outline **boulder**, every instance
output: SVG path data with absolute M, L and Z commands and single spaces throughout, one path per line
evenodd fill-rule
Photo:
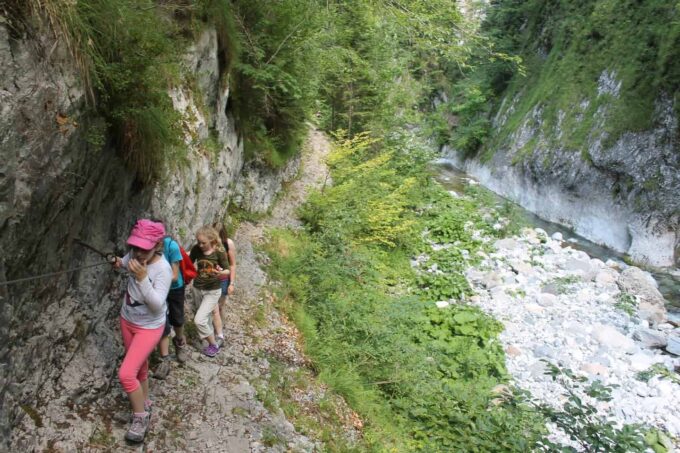
M 502 285 L 502 280 L 497 272 L 488 272 L 481 280 L 481 282 L 486 289 L 490 289 Z
M 680 327 L 680 312 L 670 312 L 668 313 L 667 314 L 667 322 L 671 324 L 676 327 Z
M 598 363 L 585 363 L 581 366 L 581 370 L 591 375 L 604 376 L 608 376 L 609 372 L 608 368 Z
M 634 332 L 633 337 L 635 340 L 640 341 L 645 348 L 663 348 L 667 345 L 668 341 L 664 335 L 657 331 L 645 328 L 641 328 Z
M 598 272 L 595 277 L 595 281 L 598 286 L 603 286 L 618 282 L 617 281 L 618 277 L 616 273 L 610 270 L 603 270 Z
M 644 352 L 638 352 L 640 353 L 633 354 L 630 358 L 630 367 L 632 370 L 637 372 L 646 370 L 655 364 L 658 360 L 657 356 L 647 354 Z
M 671 354 L 678 356 L 680 356 L 680 336 L 675 335 L 668 337 L 668 343 L 665 348 L 665 350 Z
M 517 241 L 513 239 L 509 238 L 498 240 L 494 243 L 494 247 L 498 250 L 515 250 L 518 246 L 519 245 Z
M 584 280 L 588 281 L 593 279 L 595 276 L 595 271 L 589 259 L 570 258 L 566 261 L 564 265 L 564 269 L 569 272 L 577 273 L 583 276 Z
M 505 350 L 506 354 L 511 357 L 516 357 L 522 354 L 522 351 L 518 348 L 512 345 L 509 345 Z
M 471 269 L 466 270 L 465 274 L 468 280 L 472 282 L 478 282 L 482 281 L 486 274 L 485 273 L 474 268 L 469 268 Z
M 537 361 L 530 365 L 527 370 L 532 378 L 536 379 L 540 379 L 545 378 L 545 374 L 548 369 L 547 365 L 542 361 Z
M 605 325 L 599 325 L 593 330 L 595 331 L 593 335 L 594 339 L 603 345 L 616 350 L 621 350 L 632 353 L 635 349 L 635 345 L 632 339 L 627 337 L 611 326 Z
M 605 263 L 601 260 L 597 258 L 591 258 L 590 262 L 593 267 L 593 268 L 600 269 L 605 269 L 606 267 Z
M 649 382 L 657 391 L 659 396 L 664 397 L 672 397 L 674 392 L 675 384 L 671 381 L 664 379 L 655 379 Z
M 617 281 L 617 284 L 622 291 L 638 296 L 639 303 L 638 314 L 641 318 L 649 321 L 654 325 L 662 323 L 666 321 L 666 317 L 665 300 L 656 287 L 654 280 L 649 274 L 634 266 L 631 266 L 621 272 Z
M 528 274 L 532 273 L 534 269 L 533 268 L 530 264 L 520 260 L 510 260 L 509 263 L 514 272 L 518 273 L 519 274 Z
M 541 306 L 546 307 L 550 307 L 556 304 L 559 300 L 557 296 L 551 293 L 542 293 L 536 296 L 536 302 Z
M 536 304 L 530 303 L 529 303 L 525 305 L 525 310 L 531 313 L 538 314 L 539 314 L 543 313 L 545 309 L 541 306 Z
M 628 267 L 626 264 L 620 261 L 616 261 L 611 259 L 608 259 L 605 263 L 605 265 L 609 267 L 618 271 L 620 271 Z
M 543 358 L 556 359 L 558 356 L 557 351 L 549 346 L 545 345 L 540 345 L 534 349 L 533 354 L 538 358 Z
M 561 293 L 560 289 L 558 285 L 554 283 L 547 283 L 541 287 L 542 294 L 548 294 L 552 295 L 557 296 Z

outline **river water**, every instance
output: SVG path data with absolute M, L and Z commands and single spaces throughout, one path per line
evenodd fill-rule
M 590 241 L 574 232 L 569 228 L 562 225 L 544 220 L 511 201 L 491 192 L 498 201 L 498 206 L 502 206 L 508 203 L 512 204 L 524 222 L 531 226 L 541 228 L 551 235 L 559 231 L 563 236 L 566 244 L 576 249 L 582 250 L 592 257 L 597 258 L 605 262 L 609 259 L 620 262 L 624 262 L 624 255 L 616 251 Z M 432 163 L 433 176 L 446 189 L 461 194 L 465 192 L 466 187 L 470 184 L 479 184 L 475 179 L 453 166 L 451 162 L 445 159 L 440 159 Z M 658 283 L 659 290 L 667 301 L 667 309 L 676 316 L 680 315 L 680 271 L 676 270 L 644 269 L 650 272 Z

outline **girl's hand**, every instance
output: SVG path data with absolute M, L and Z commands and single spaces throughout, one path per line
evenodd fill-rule
M 227 294 L 231 296 L 234 293 L 235 289 L 235 285 L 230 283 L 227 290 Z
M 119 257 L 115 256 L 112 261 L 111 263 L 114 269 L 120 269 L 122 266 L 122 259 Z
M 135 279 L 139 282 L 143 281 L 148 276 L 146 264 L 141 264 L 138 260 L 133 258 L 129 261 L 128 265 L 128 269 L 131 273 L 135 275 Z

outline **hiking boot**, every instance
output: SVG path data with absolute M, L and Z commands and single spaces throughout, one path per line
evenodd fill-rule
M 178 362 L 180 363 L 184 363 L 186 362 L 188 358 L 188 354 L 186 350 L 186 342 L 184 341 L 179 341 L 176 339 L 174 339 L 173 342 L 175 346 L 176 356 Z
M 160 363 L 157 367 L 152 377 L 163 380 L 166 379 L 171 370 L 170 359 L 169 355 L 162 358 Z
M 209 357 L 215 357 L 219 351 L 219 347 L 215 344 L 209 344 L 209 345 L 205 347 L 202 351 L 203 354 Z
M 149 429 L 150 415 L 149 413 L 145 413 L 141 415 L 134 415 L 129 429 L 128 430 L 125 435 L 125 439 L 129 441 L 138 443 L 143 441 L 148 430 Z
M 128 411 L 122 412 L 117 412 L 112 416 L 112 420 L 120 424 L 131 423 L 133 419 L 134 414 Z M 153 402 L 150 400 L 145 400 L 144 405 L 144 410 L 148 413 L 150 418 L 153 408 Z

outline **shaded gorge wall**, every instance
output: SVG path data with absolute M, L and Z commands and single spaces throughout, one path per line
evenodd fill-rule
M 170 232 L 187 247 L 193 240 L 193 232 L 202 225 L 224 217 L 232 199 L 261 200 L 258 209 L 265 211 L 286 177 L 294 176 L 297 160 L 275 172 L 254 161 L 249 163 L 251 185 L 239 184 L 245 162 L 242 142 L 229 109 L 230 84 L 223 74 L 215 30 L 208 27 L 186 51 L 182 61 L 182 72 L 193 75 L 191 84 L 175 85 L 168 94 L 181 118 L 183 144 L 174 161 L 165 166 L 159 181 L 144 185 L 128 170 L 105 133 L 102 140 L 92 140 L 93 132 L 105 130 L 102 119 L 90 108 L 80 75 L 62 42 L 48 35 L 18 36 L 0 19 L 0 167 L 0 277 L 8 280 L 103 262 L 99 256 L 77 244 L 76 237 L 106 252 L 125 253 L 125 239 L 136 218 L 151 215 L 165 220 Z M 1 451 L 10 445 L 31 448 L 31 439 L 11 439 L 12 426 L 26 424 L 24 431 L 41 430 L 41 438 L 59 439 L 59 421 L 68 416 L 65 407 L 77 412 L 100 395 L 117 389 L 116 365 L 123 352 L 117 321 L 125 281 L 106 264 L 47 278 L 0 287 L 0 425 Z

